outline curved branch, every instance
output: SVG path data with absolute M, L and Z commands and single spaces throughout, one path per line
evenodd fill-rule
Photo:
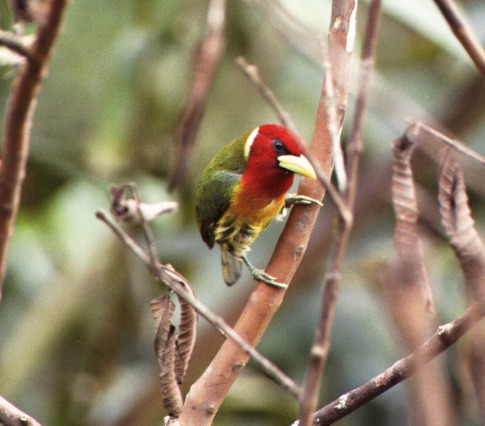
M 63 13 L 69 0 L 53 0 L 49 13 L 45 21 L 39 28 L 30 52 L 31 56 L 14 82 L 12 92 L 8 104 L 0 169 L 0 301 L 1 299 L 1 291 L 6 273 L 8 247 L 13 231 L 20 201 L 22 186 L 26 172 L 26 167 L 30 146 L 30 136 L 32 125 L 32 121 L 41 87 L 42 81 L 46 77 L 48 65 L 56 39 L 60 30 Z
M 200 316 L 206 319 L 217 331 L 233 340 L 244 351 L 252 358 L 268 377 L 272 379 L 291 395 L 297 399 L 301 391 L 298 387 L 290 378 L 285 375 L 272 363 L 264 357 L 233 329 L 227 324 L 223 318 L 215 314 L 196 298 L 190 289 L 189 283 L 179 274 L 169 266 L 161 265 L 157 258 L 154 265 L 152 260 L 136 243 L 125 231 L 121 229 L 107 213 L 102 210 L 96 211 L 96 217 L 105 223 L 126 246 L 148 267 L 155 278 L 163 282 L 181 298 L 194 307 Z
M 419 369 L 450 347 L 481 320 L 485 315 L 485 303 L 477 302 L 469 307 L 465 313 L 455 320 L 439 327 L 434 335 L 427 340 L 408 356 L 399 360 L 383 372 L 362 385 L 341 396 L 315 413 L 313 419 L 313 424 L 321 426 L 331 424 L 346 416 L 399 383 L 410 377 Z
M 3 30 L 0 30 L 0 45 L 5 47 L 17 54 L 24 57 L 29 58 L 31 57 L 29 46 L 25 43 L 22 37 L 11 32 Z

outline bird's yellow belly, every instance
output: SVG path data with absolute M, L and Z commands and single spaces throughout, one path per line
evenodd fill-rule
M 223 249 L 227 250 L 234 255 L 239 256 L 248 250 L 250 246 L 254 241 L 266 228 L 269 224 L 281 210 L 284 204 L 285 197 L 284 195 L 278 199 L 271 200 L 270 202 L 255 199 L 242 202 L 236 201 L 228 210 L 219 221 L 215 230 L 215 240 Z

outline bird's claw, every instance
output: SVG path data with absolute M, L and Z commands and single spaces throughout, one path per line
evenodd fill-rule
M 315 204 L 321 207 L 323 207 L 323 203 L 318 200 L 315 199 L 307 196 L 294 194 L 288 194 L 285 200 L 285 208 L 289 208 L 295 204 L 302 204 L 306 205 Z
M 245 255 L 243 255 L 239 258 L 245 263 L 249 270 L 253 278 L 254 279 L 279 288 L 286 288 L 289 286 L 284 283 L 280 283 L 276 281 L 276 277 L 271 276 L 263 270 L 257 268 L 253 266 Z
M 262 270 L 256 269 L 252 271 L 251 272 L 251 273 L 254 279 L 279 288 L 287 288 L 288 286 L 287 284 L 278 282 L 277 283 L 276 278 L 268 274 L 264 271 Z

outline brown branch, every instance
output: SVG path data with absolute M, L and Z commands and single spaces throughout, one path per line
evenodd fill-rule
M 23 23 L 28 22 L 33 23 L 39 25 L 45 23 L 47 15 L 50 9 L 51 3 L 50 1 L 43 0 L 39 1 L 31 0 L 8 0 L 9 5 L 12 12 L 15 23 Z
M 0 46 L 3 46 L 15 53 L 26 58 L 31 58 L 30 46 L 25 43 L 23 37 L 8 31 L 0 30 Z
M 452 0 L 434 0 L 437 6 L 443 15 L 456 37 L 470 57 L 479 71 L 483 74 L 485 74 L 485 51 L 464 18 L 461 15 L 458 9 L 455 5 Z
M 41 426 L 41 424 L 31 417 L 20 410 L 12 404 L 0 396 L 0 425 L 5 426 Z
M 185 407 L 180 420 L 182 424 L 209 425 L 232 384 L 236 379 L 242 366 L 247 363 L 248 357 L 233 341 L 226 340 L 206 371 L 192 387 L 187 397 Z M 280 282 L 290 283 L 307 245 L 318 211 L 317 206 L 294 206 L 267 267 L 266 272 L 275 277 Z M 350 19 L 349 12 L 355 8 L 355 1 L 334 1 L 331 21 L 329 54 L 334 78 L 335 98 L 338 114 L 338 126 L 342 124 L 346 107 L 349 81 L 351 43 L 346 36 L 349 29 L 354 29 L 349 25 Z M 286 290 L 260 283 L 253 291 L 241 315 L 234 328 L 239 334 L 245 336 L 252 345 L 256 346 L 273 316 L 281 304 Z M 328 119 L 325 103 L 326 90 L 323 84 L 310 153 L 320 164 L 329 176 L 333 166 L 331 151 L 331 140 L 328 127 Z M 317 199 L 322 199 L 325 190 L 316 180 L 302 179 L 298 193 Z
M 210 0 L 207 21 L 207 31 L 205 37 L 199 44 L 194 55 L 194 63 L 191 87 L 182 111 L 178 120 L 178 125 L 175 133 L 174 142 L 176 153 L 173 163 L 172 173 L 169 185 L 170 192 L 181 184 L 185 177 L 188 163 L 195 143 L 195 139 L 203 117 L 207 100 L 221 60 L 225 45 L 224 34 L 226 0 Z
M 0 174 L 0 301 L 1 299 L 1 291 L 6 273 L 8 246 L 12 235 L 19 206 L 23 182 L 25 177 L 27 160 L 30 146 L 30 136 L 33 117 L 41 87 L 41 83 L 47 74 L 48 63 L 53 51 L 54 44 L 60 30 L 63 14 L 69 0 L 52 0 L 50 11 L 44 23 L 40 25 L 34 42 L 31 49 L 31 58 L 27 60 L 20 74 L 14 82 L 12 92 L 9 99 L 5 125 L 3 147 L 1 155 Z
M 325 104 L 327 112 L 329 131 L 331 140 L 334 164 L 334 174 L 338 189 L 342 193 L 346 192 L 348 185 L 348 181 L 343 152 L 341 144 L 341 133 L 342 129 L 338 123 L 338 116 L 335 102 L 334 93 L 333 80 L 330 68 L 330 64 L 327 61 L 324 66 L 324 80 L 326 87 L 326 95 Z M 326 185 L 327 190 L 329 189 Z
M 300 426 L 310 425 L 313 413 L 317 405 L 321 380 L 327 360 L 330 346 L 330 336 L 339 288 L 342 268 L 350 236 L 353 220 L 346 221 L 340 216 L 338 233 L 332 247 L 328 269 L 324 278 L 324 290 L 322 296 L 321 309 L 307 368 L 304 391 L 300 409 Z M 363 125 L 367 105 L 368 89 L 374 62 L 377 39 L 377 30 L 380 16 L 381 6 L 380 0 L 372 0 L 369 11 L 362 60 L 357 102 L 351 135 L 347 147 L 348 158 L 347 173 L 349 180 L 348 190 L 345 196 L 346 206 L 352 218 L 356 194 L 359 158 L 363 148 Z M 348 3 L 346 9 L 342 13 L 334 16 L 346 16 L 345 25 L 350 29 L 355 23 L 355 17 L 357 4 Z M 346 53 L 351 55 L 347 48 L 349 40 L 343 38 Z M 350 62 L 350 55 L 346 60 Z
M 478 302 L 468 308 L 465 313 L 455 320 L 439 327 L 436 333 L 427 340 L 408 356 L 399 360 L 383 372 L 366 383 L 350 391 L 319 410 L 313 415 L 313 425 L 329 425 L 341 419 L 401 382 L 410 377 L 432 360 L 453 345 L 464 335 L 472 329 L 485 315 L 485 304 Z
M 204 318 L 218 331 L 225 337 L 228 337 L 246 353 L 251 356 L 254 361 L 264 372 L 269 377 L 295 398 L 299 397 L 301 391 L 297 385 L 271 362 L 263 356 L 246 340 L 225 322 L 223 318 L 215 314 L 194 296 L 192 292 L 187 289 L 191 287 L 185 278 L 169 266 L 161 265 L 157 258 L 157 264 L 155 268 L 151 259 L 127 233 L 122 229 L 118 225 L 106 212 L 100 210 L 96 212 L 96 217 L 105 223 L 124 244 L 148 267 L 155 278 L 163 282 L 180 297 L 192 306 L 200 316 Z

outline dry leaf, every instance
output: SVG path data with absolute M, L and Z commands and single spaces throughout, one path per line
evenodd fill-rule
M 179 331 L 176 341 L 176 347 L 175 370 L 177 382 L 180 384 L 183 382 L 193 349 L 195 344 L 197 323 L 197 314 L 194 307 L 179 297 L 179 301 L 181 310 L 180 318 Z
M 452 156 L 448 155 L 443 163 L 439 181 L 439 194 L 440 212 L 443 226 L 450 239 L 450 243 L 461 265 L 466 281 L 468 289 L 475 298 L 479 298 L 485 296 L 485 286 L 483 278 L 485 274 L 485 248 L 475 228 L 468 204 L 468 199 L 462 170 Z

